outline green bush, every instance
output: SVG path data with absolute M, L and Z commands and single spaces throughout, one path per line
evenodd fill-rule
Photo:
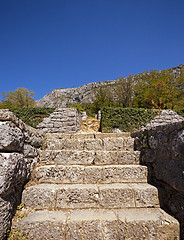
M 29 125 L 35 128 L 43 119 L 44 118 L 49 116 L 55 109 L 56 108 L 46 108 L 34 107 L 32 108 L 14 108 L 10 109 L 14 114 L 24 122 Z
M 178 114 L 184 117 L 184 109 L 177 111 Z
M 156 111 L 151 109 L 131 108 L 115 108 L 103 107 L 101 111 L 101 118 L 102 116 L 101 123 L 101 131 L 104 132 L 111 132 L 114 130 L 113 129 L 117 128 L 125 132 L 134 131 L 138 129 L 142 126 L 143 126 L 156 116 L 159 113 Z

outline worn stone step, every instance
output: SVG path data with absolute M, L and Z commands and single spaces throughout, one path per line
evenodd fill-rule
M 28 187 L 23 191 L 22 202 L 24 202 L 26 207 L 29 207 L 37 210 L 46 209 L 50 210 L 53 209 L 73 209 L 100 208 L 131 208 L 154 207 L 159 207 L 158 192 L 156 188 L 148 184 L 129 184 L 117 183 L 115 184 L 72 184 L 68 185 L 46 184 L 41 184 Z
M 132 209 L 110 210 L 96 209 L 82 210 L 60 211 L 38 211 L 30 214 L 19 222 L 14 222 L 13 227 L 14 231 L 20 232 L 24 233 L 27 238 L 31 240 L 51 240 L 55 239 L 62 240 L 114 240 L 126 239 L 139 240 L 143 239 L 156 240 L 162 240 L 166 239 L 171 240 L 179 240 L 179 222 L 159 208 L 155 209 L 152 208 L 148 209 L 141 208 L 143 209 Z
M 56 164 L 61 165 L 59 164 L 70 165 L 74 164 L 81 165 L 95 165 L 126 164 L 139 164 L 140 155 L 140 151 L 93 151 L 63 150 L 40 150 L 39 152 L 40 164 Z
M 93 139 L 47 139 L 46 142 L 46 149 L 51 150 L 86 150 L 91 151 L 98 150 L 111 151 L 130 150 L 134 151 L 134 139 L 130 137 L 126 137 L 122 138 L 118 137 L 120 138 L 109 138 L 99 139 L 101 138 Z
M 93 183 L 91 184 L 99 183 L 103 184 L 104 183 L 147 183 L 147 167 L 139 165 L 119 165 L 97 166 L 90 166 L 72 165 L 68 166 L 64 165 L 47 165 L 45 166 L 36 167 L 32 175 L 32 181 L 39 183 L 52 183 L 61 184 L 65 183 L 68 184 Z
M 101 138 L 99 139 L 108 138 L 118 138 L 131 137 L 131 133 L 130 132 L 114 133 L 103 133 L 97 132 L 99 133 L 79 133 L 69 134 L 53 133 L 48 133 L 45 135 L 46 139 L 94 139 Z

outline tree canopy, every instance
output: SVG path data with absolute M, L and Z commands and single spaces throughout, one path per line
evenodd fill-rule
M 0 103 L 0 107 L 3 108 L 18 108 L 29 107 L 33 107 L 35 105 L 35 101 L 33 97 L 34 96 L 34 92 L 29 90 L 25 88 L 19 88 L 14 91 L 15 92 L 11 91 L 6 93 L 7 92 L 4 92 L 2 93 L 3 99 Z

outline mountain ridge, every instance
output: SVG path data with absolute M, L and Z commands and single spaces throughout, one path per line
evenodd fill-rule
M 42 99 L 36 101 L 36 105 L 39 107 L 54 107 L 59 108 L 66 107 L 73 104 L 79 103 L 85 103 L 87 102 L 92 103 L 95 96 L 96 90 L 97 88 L 105 86 L 109 86 L 117 83 L 118 79 L 116 80 L 110 80 L 98 82 L 94 82 L 83 85 L 79 87 L 73 88 L 63 88 L 55 89 L 49 93 L 45 95 Z M 177 66 L 169 69 L 167 70 L 171 70 L 173 73 L 175 78 L 177 78 L 180 73 L 181 69 L 184 69 L 184 64 L 181 64 Z M 135 74 L 137 75 L 141 74 L 140 72 L 139 74 Z

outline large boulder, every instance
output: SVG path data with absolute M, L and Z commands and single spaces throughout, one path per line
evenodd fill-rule
M 24 160 L 23 154 L 17 153 L 0 153 L 0 239 L 4 240 L 7 236 L 7 231 L 9 228 L 11 224 L 11 220 L 14 212 L 15 206 L 19 203 L 22 189 L 27 180 L 27 165 L 25 161 Z
M 158 186 L 159 188 L 159 194 L 161 206 L 172 214 L 180 221 L 181 225 L 181 231 L 182 239 L 184 239 L 184 218 L 184 208 L 183 210 L 184 202 L 184 141 L 184 118 L 173 111 L 164 110 L 157 116 L 144 128 L 137 132 L 132 134 L 133 137 L 136 137 L 135 144 L 135 148 L 141 151 L 141 160 L 142 164 L 147 165 L 149 169 L 150 182 Z
M 31 170 L 33 169 L 34 165 L 38 163 L 38 152 L 37 148 L 41 146 L 43 135 L 39 131 L 28 126 L 19 119 L 11 112 L 6 109 L 0 109 L 0 174 L 0 239 L 5 240 L 7 237 L 7 232 L 11 225 L 11 221 L 14 214 L 17 206 L 20 202 L 22 190 L 24 185 L 29 179 Z
M 22 133 L 21 129 L 16 126 L 13 122 L 9 121 L 0 121 L 0 133 L 1 131 L 0 138 L 0 150 L 3 151 L 11 151 L 19 152 L 23 150 L 24 138 L 23 131 Z

